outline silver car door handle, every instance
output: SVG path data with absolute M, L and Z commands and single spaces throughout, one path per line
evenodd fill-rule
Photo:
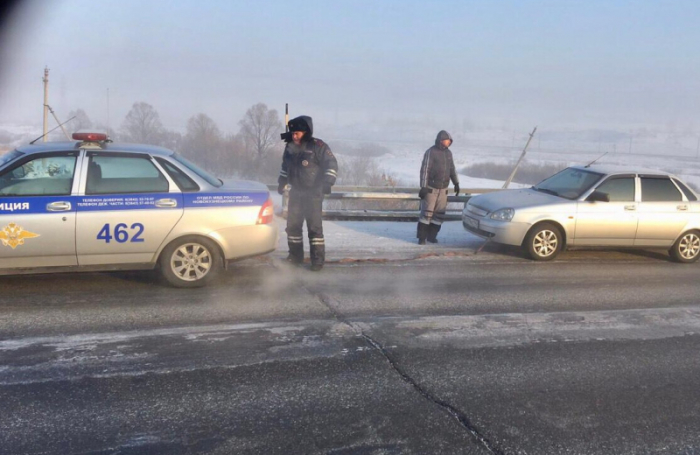
M 688 206 L 686 205 L 678 205 L 677 208 L 677 210 L 684 211 L 688 209 Z
M 155 206 L 157 207 L 164 208 L 170 208 L 177 207 L 177 200 L 173 199 L 160 199 L 155 202 Z
M 634 211 L 636 210 L 636 206 L 634 205 L 626 205 L 625 207 L 624 205 L 624 210 L 629 211 Z
M 71 204 L 70 202 L 62 201 L 56 201 L 58 202 L 54 202 L 47 204 L 47 210 L 51 212 L 71 211 Z

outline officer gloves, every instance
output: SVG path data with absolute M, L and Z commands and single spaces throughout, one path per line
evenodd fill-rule
M 323 186 L 323 190 L 324 194 L 328 195 L 331 194 L 331 188 L 332 186 L 328 184 L 326 184 Z
M 424 199 L 427 194 L 429 193 L 429 189 L 424 187 L 420 189 L 419 194 L 420 199 Z
M 460 191 L 460 188 L 459 184 L 455 184 L 454 186 L 455 196 L 459 195 Z

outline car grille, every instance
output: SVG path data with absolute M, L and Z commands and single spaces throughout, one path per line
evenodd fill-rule
M 484 217 L 485 216 L 489 213 L 488 210 L 486 210 L 482 208 L 472 204 L 468 204 L 467 207 L 467 211 L 471 213 L 480 217 Z

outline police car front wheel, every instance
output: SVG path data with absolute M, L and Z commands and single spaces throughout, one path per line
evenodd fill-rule
M 176 287 L 196 287 L 203 286 L 214 278 L 222 268 L 222 260 L 218 248 L 212 241 L 197 237 L 184 237 L 169 244 L 162 252 L 160 260 L 160 268 L 165 279 L 172 285 Z

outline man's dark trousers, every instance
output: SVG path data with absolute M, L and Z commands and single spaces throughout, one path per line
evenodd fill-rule
M 325 261 L 325 247 L 322 223 L 322 206 L 324 197 L 322 188 L 300 189 L 292 187 L 289 194 L 287 222 L 287 233 L 290 257 L 293 262 L 302 263 L 304 258 L 303 237 L 303 223 L 306 221 L 310 247 L 310 253 L 311 263 L 322 266 Z

